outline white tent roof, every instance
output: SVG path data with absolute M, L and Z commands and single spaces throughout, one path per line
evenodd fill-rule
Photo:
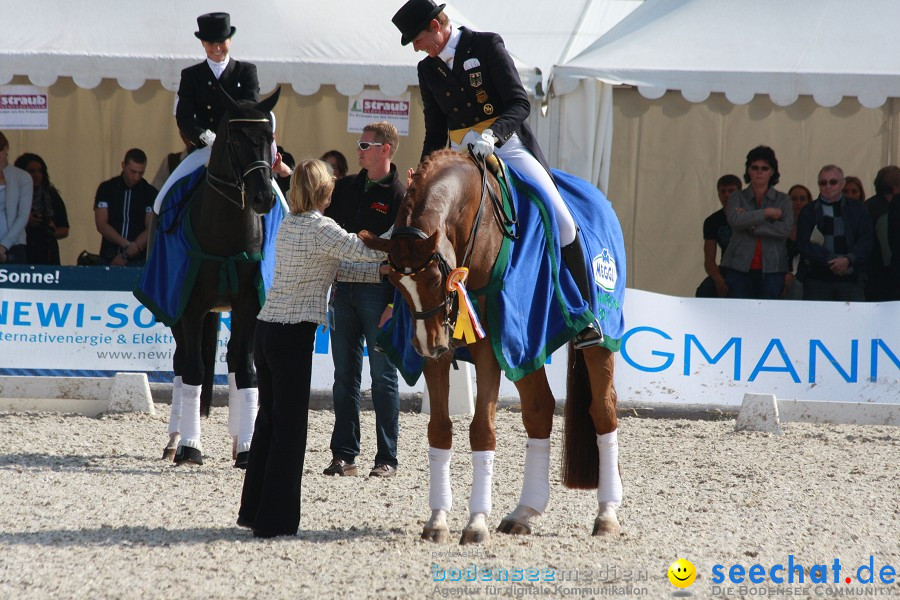
M 72 77 L 78 86 L 92 89 L 104 78 L 115 78 L 124 89 L 138 89 L 148 80 L 160 80 L 166 89 L 176 90 L 181 69 L 197 62 L 203 55 L 199 42 L 193 35 L 199 13 L 228 11 L 237 30 L 232 51 L 235 58 L 257 63 L 262 93 L 270 91 L 279 83 L 291 85 L 298 94 L 313 95 L 321 85 L 334 85 L 345 95 L 357 94 L 366 86 L 377 86 L 388 95 L 401 94 L 408 86 L 417 84 L 416 65 L 423 55 L 400 45 L 400 35 L 390 20 L 402 0 L 347 0 L 326 2 L 306 0 L 200 0 L 189 2 L 182 0 L 37 0 L 24 4 L 15 0 L 0 0 L 3 34 L 0 38 L 0 84 L 9 82 L 15 75 L 27 75 L 35 85 L 50 86 L 60 77 Z M 556 7 L 541 0 L 499 0 L 488 4 L 480 0 L 458 0 L 448 3 L 447 12 L 455 23 L 481 30 L 495 30 L 503 35 L 527 88 L 533 90 L 540 79 L 538 68 L 547 76 L 553 64 L 586 46 L 631 9 L 640 0 L 576 0 Z
M 879 107 L 890 97 L 900 97 L 900 70 L 897 66 L 900 47 L 897 25 L 900 21 L 900 3 L 895 0 L 753 0 L 648 0 L 578 56 L 557 68 L 556 77 L 595 77 L 610 83 L 635 85 L 648 98 L 658 98 L 667 90 L 680 90 L 687 101 L 704 101 L 711 92 L 724 92 L 730 101 L 739 105 L 749 102 L 755 94 L 768 94 L 776 105 L 787 106 L 796 101 L 799 95 L 812 95 L 818 104 L 828 107 L 838 104 L 843 97 L 857 97 L 864 107 Z

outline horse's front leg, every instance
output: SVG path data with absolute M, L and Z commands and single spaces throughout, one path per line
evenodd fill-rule
M 614 354 L 605 348 L 599 347 L 583 349 L 591 390 L 591 403 L 589 411 L 596 431 L 599 463 L 598 485 L 597 489 L 598 511 L 594 524 L 593 535 L 618 535 L 621 531 L 617 513 L 623 497 L 623 490 L 618 459 L 616 393 L 613 385 L 614 365 Z
M 496 446 L 495 417 L 500 381 L 500 370 L 489 344 L 488 337 L 469 347 L 475 363 L 477 385 L 475 409 L 469 432 L 473 475 L 469 507 L 469 520 L 462 533 L 460 544 L 487 543 L 490 538 L 486 520 L 491 511 L 491 492 L 494 454 Z
M 180 399 L 181 403 L 180 438 L 174 459 L 175 465 L 188 464 L 203 465 L 202 452 L 200 418 L 200 401 L 204 369 L 201 353 L 201 330 L 205 312 L 194 308 L 189 305 L 179 322 L 183 344 L 183 369 Z
M 229 431 L 233 437 L 234 468 L 246 468 L 258 409 L 258 391 L 254 367 L 252 363 L 252 347 L 255 331 L 256 320 L 259 308 L 254 288 L 248 286 L 254 297 L 249 301 L 235 299 L 232 304 L 232 316 L 231 337 L 229 341 L 226 358 L 229 373 L 234 373 L 234 391 L 229 385 Z
M 524 472 L 522 488 L 517 507 L 504 517 L 497 529 L 498 532 L 512 534 L 532 534 L 532 519 L 542 515 L 549 503 L 550 485 L 549 476 L 550 454 L 550 438 L 555 407 L 555 401 L 546 376 L 545 369 L 541 368 L 517 381 L 516 385 L 521 401 L 523 423 L 528 437 L 526 444 Z
M 423 528 L 421 539 L 438 543 L 446 542 L 449 538 L 447 519 L 452 503 L 450 480 L 450 459 L 452 440 L 452 423 L 449 416 L 449 375 L 450 361 L 449 357 L 441 359 L 425 359 L 424 372 L 430 400 L 430 417 L 428 425 L 428 433 L 429 449 L 428 454 L 430 479 L 429 502 L 431 513 Z

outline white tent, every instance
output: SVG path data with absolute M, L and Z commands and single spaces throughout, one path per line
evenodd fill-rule
M 578 56 L 557 68 L 557 76 L 598 78 L 609 83 L 634 85 L 646 98 L 658 98 L 667 90 L 679 90 L 687 101 L 702 102 L 713 92 L 722 92 L 734 104 L 746 104 L 757 94 L 767 94 L 776 106 L 790 106 L 801 95 L 811 95 L 820 106 L 833 107 L 845 97 L 855 97 L 863 107 L 874 108 L 883 105 L 887 98 L 900 97 L 900 72 L 897 68 L 900 40 L 895 28 L 900 19 L 900 4 L 894 0 L 867 0 L 859 3 L 842 0 L 756 0 L 751 3 L 740 0 L 648 0 Z

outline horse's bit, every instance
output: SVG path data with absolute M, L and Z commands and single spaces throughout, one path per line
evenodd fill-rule
M 207 181 L 214 190 L 241 209 L 245 210 L 245 184 L 244 179 L 251 173 L 256 170 L 264 169 L 268 170 L 271 178 L 271 164 L 263 159 L 251 162 L 242 173 L 234 150 L 231 133 L 231 123 L 260 123 L 271 122 L 266 118 L 257 119 L 237 118 L 227 120 L 226 133 L 226 142 L 230 164 L 234 181 L 230 181 L 216 176 L 208 169 L 207 174 Z M 231 197 L 216 186 L 214 181 L 240 191 L 241 201 L 239 205 Z

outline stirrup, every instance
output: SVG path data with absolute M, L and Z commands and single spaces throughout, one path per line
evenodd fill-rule
M 599 345 L 603 343 L 604 337 L 599 327 L 596 323 L 591 323 L 575 336 L 573 340 L 574 347 L 579 350 Z

